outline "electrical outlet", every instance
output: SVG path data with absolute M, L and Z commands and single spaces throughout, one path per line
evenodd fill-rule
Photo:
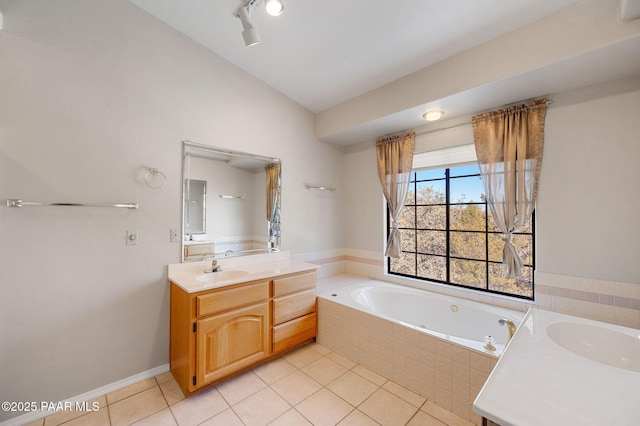
M 136 230 L 134 231 L 126 231 L 126 245 L 131 246 L 139 245 L 138 244 L 138 231 Z
M 172 228 L 171 230 L 170 228 L 170 241 L 173 242 L 180 242 L 180 233 L 178 229 L 176 229 Z

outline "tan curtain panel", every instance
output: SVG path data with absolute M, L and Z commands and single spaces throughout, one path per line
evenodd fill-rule
M 413 159 L 415 134 L 411 132 L 403 136 L 396 136 L 377 141 L 376 145 L 378 173 L 391 218 L 391 228 L 384 256 L 399 258 L 401 251 L 401 239 L 398 227 L 398 220 L 407 196 Z
M 530 218 L 534 208 L 537 194 L 538 178 L 541 165 L 544 135 L 544 126 L 547 104 L 546 98 L 474 116 L 472 120 L 475 146 L 488 206 L 495 223 L 502 233 L 504 242 L 503 257 L 504 272 L 507 278 L 515 278 L 521 276 L 523 263 L 512 241 L 512 233 L 524 226 Z
M 268 223 L 268 246 L 270 249 L 277 246 L 280 234 L 279 219 L 279 214 L 278 210 L 279 206 L 279 199 L 280 195 L 279 190 L 280 172 L 281 168 L 280 163 L 274 163 L 265 167 L 266 175 L 266 216 Z
M 266 218 L 271 223 L 275 215 L 275 209 L 277 208 L 278 188 L 278 183 L 280 175 L 280 163 L 274 163 L 265 167 L 266 175 Z

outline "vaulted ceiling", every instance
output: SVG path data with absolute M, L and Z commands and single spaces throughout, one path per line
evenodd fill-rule
M 251 9 L 250 18 L 263 42 L 247 48 L 242 39 L 242 25 L 235 13 L 246 1 L 236 0 L 130 0 L 150 13 L 317 114 L 317 136 L 322 140 L 339 145 L 350 145 L 382 135 L 426 125 L 420 116 L 428 109 L 444 109 L 447 118 L 461 117 L 508 103 L 640 73 L 640 22 L 636 15 L 638 0 L 592 0 L 459 0 L 455 1 L 413 0 L 386 1 L 380 0 L 285 0 L 285 12 L 279 17 L 267 16 L 260 1 Z

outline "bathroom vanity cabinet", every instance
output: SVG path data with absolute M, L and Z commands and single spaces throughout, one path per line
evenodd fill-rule
M 315 337 L 317 333 L 316 306 L 316 295 L 317 279 L 316 270 L 244 282 L 201 291 L 189 292 L 171 281 L 170 324 L 170 356 L 171 370 L 177 382 L 187 396 L 203 387 L 212 384 Z
M 316 336 L 317 323 L 316 312 L 316 293 L 317 283 L 316 276 L 315 272 L 273 279 L 273 291 L 272 308 L 273 316 L 272 339 L 272 353 L 279 353 Z

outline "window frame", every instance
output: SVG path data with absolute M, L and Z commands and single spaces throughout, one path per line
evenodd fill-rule
M 450 187 L 451 179 L 474 177 L 479 177 L 480 173 L 451 176 L 450 170 L 459 167 L 471 165 L 477 165 L 477 162 L 468 162 L 440 166 L 412 169 L 410 177 L 410 191 L 414 192 L 414 204 L 410 204 L 414 209 L 415 220 L 412 228 L 400 226 L 400 231 L 407 230 L 414 232 L 415 251 L 407 251 L 403 249 L 403 253 L 411 253 L 414 257 L 414 275 L 391 271 L 393 258 L 387 257 L 386 268 L 389 275 L 415 279 L 420 281 L 441 284 L 453 287 L 468 289 L 484 293 L 516 298 L 520 300 L 535 301 L 535 270 L 536 260 L 535 237 L 535 208 L 530 219 L 531 232 L 514 232 L 513 235 L 531 235 L 531 264 L 523 264 L 531 270 L 530 296 L 511 293 L 490 289 L 490 265 L 503 265 L 500 261 L 490 260 L 489 251 L 489 243 L 490 235 L 503 235 L 498 231 L 490 231 L 491 214 L 486 201 L 482 202 L 451 202 L 450 198 L 451 194 Z M 482 233 L 484 239 L 485 259 L 475 259 L 451 255 L 450 241 L 452 232 Z M 451 282 L 451 259 L 456 259 L 483 262 L 485 266 L 484 287 L 479 287 Z M 451 206 L 472 205 L 484 206 L 484 214 L 485 224 L 484 231 L 451 229 Z M 446 230 L 417 227 L 418 207 L 425 206 L 445 206 L 446 224 Z M 441 257 L 446 260 L 446 281 L 418 276 L 418 258 L 420 254 L 425 255 Z M 446 190 L 444 203 L 430 204 L 419 204 L 417 194 L 417 184 L 423 182 L 444 181 Z M 420 230 L 429 231 L 445 231 L 446 255 L 441 255 L 421 251 L 418 246 L 418 234 Z M 445 178 L 417 179 L 418 173 L 427 170 L 445 170 Z M 385 204 L 387 213 L 386 230 L 387 240 L 390 233 L 390 213 L 386 202 Z

